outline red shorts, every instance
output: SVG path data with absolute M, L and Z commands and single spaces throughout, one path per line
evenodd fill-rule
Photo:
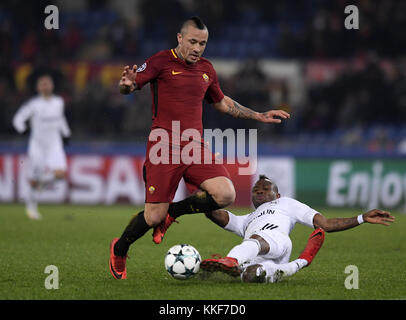
M 156 161 L 150 161 L 149 152 L 154 143 L 148 142 L 146 159 L 143 168 L 143 176 L 145 184 L 145 202 L 150 203 L 171 203 L 174 197 L 180 181 L 183 177 L 189 192 L 193 192 L 197 190 L 204 181 L 211 178 L 222 176 L 226 177 L 230 179 L 230 175 L 225 166 L 214 162 L 214 155 L 210 154 L 212 160 L 210 164 L 203 161 L 186 164 L 181 161 L 169 161 L 169 163 L 160 163 L 156 164 Z M 202 143 L 201 148 L 202 155 L 203 154 L 205 147 Z

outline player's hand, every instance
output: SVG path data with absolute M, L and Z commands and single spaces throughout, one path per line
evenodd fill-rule
M 257 118 L 256 120 L 260 122 L 269 123 L 281 123 L 282 121 L 280 118 L 284 119 L 288 119 L 290 118 L 290 114 L 283 110 L 272 110 L 262 113 L 258 113 Z M 275 118 L 275 117 L 279 117 L 279 118 Z
M 363 214 L 363 217 L 364 221 L 373 224 L 380 224 L 388 226 L 391 224 L 388 224 L 394 222 L 395 218 L 395 217 L 390 214 L 389 212 L 376 209 L 373 209 Z
M 124 94 L 128 94 L 129 93 L 135 89 L 135 85 L 134 84 L 136 77 L 136 73 L 137 65 L 133 65 L 133 66 L 130 70 L 130 67 L 126 65 L 123 71 L 119 82 L 120 92 Z

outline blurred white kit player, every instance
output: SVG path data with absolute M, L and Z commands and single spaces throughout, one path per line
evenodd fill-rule
M 38 95 L 30 99 L 22 105 L 13 118 L 13 126 L 20 134 L 27 130 L 26 122 L 30 121 L 30 136 L 28 146 L 28 171 L 29 189 L 26 201 L 26 207 L 27 215 L 32 219 L 40 219 L 41 217 L 37 208 L 37 202 L 38 194 L 43 187 L 47 186 L 60 179 L 64 179 L 66 175 L 67 163 L 66 157 L 63 146 L 63 141 L 62 137 L 69 138 L 71 133 L 64 114 L 64 102 L 62 97 L 53 94 L 54 85 L 51 77 L 47 75 L 38 77 L 37 84 Z

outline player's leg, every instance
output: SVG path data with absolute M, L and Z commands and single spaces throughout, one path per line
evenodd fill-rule
M 45 173 L 41 176 L 40 181 L 42 187 L 46 187 L 58 181 L 60 181 L 66 179 L 67 174 L 66 170 L 62 168 L 58 168 L 54 169 L 49 168 Z
M 235 190 L 228 172 L 223 165 L 217 164 L 193 164 L 187 167 L 183 176 L 187 185 L 195 186 L 199 191 L 184 200 L 170 204 L 168 211 L 168 215 L 163 222 L 154 228 L 153 237 L 153 241 L 157 244 L 161 242 L 167 230 L 177 217 L 186 214 L 203 213 L 225 207 L 234 202 L 235 198 Z
M 279 282 L 282 278 L 286 277 L 291 276 L 296 273 L 300 270 L 307 265 L 307 261 L 302 259 L 297 259 L 289 263 L 277 264 L 270 260 L 265 261 L 261 263 L 252 264 L 246 267 L 241 275 L 242 282 L 266 283 L 264 282 L 273 283 Z
M 259 254 L 260 255 L 266 254 L 269 250 L 269 245 L 267 241 L 260 236 L 253 234 L 250 238 L 246 239 L 240 244 L 231 249 L 225 258 L 215 259 L 207 259 L 202 261 L 200 266 L 202 269 L 210 272 L 221 271 L 230 275 L 234 276 L 238 276 L 242 271 L 240 266 L 245 263 L 256 258 Z
M 26 207 L 26 213 L 29 218 L 33 220 L 38 220 L 42 218 L 42 217 L 38 210 L 38 196 L 40 189 L 40 182 L 37 180 L 33 179 L 29 179 L 28 184 L 26 200 L 25 199 Z
M 306 266 L 310 265 L 316 255 L 320 249 L 324 241 L 325 235 L 325 233 L 323 229 L 319 228 L 316 228 L 310 235 L 308 239 L 308 241 L 305 248 L 302 252 L 299 257 L 299 259 L 303 259 L 307 261 L 307 262 Z
M 169 213 L 174 219 L 184 214 L 199 213 L 210 211 L 225 207 L 233 203 L 235 199 L 235 190 L 228 171 L 222 164 L 217 164 L 213 162 L 207 164 L 203 163 L 199 164 L 192 164 L 187 167 L 183 176 L 187 186 L 193 186 L 197 189 L 201 189 L 197 193 L 181 201 L 170 204 Z M 204 154 L 204 148 L 202 147 L 202 154 Z
M 41 187 L 46 187 L 51 185 L 59 181 L 66 179 L 67 173 L 67 162 L 66 155 L 63 149 L 62 144 L 58 141 L 54 141 L 54 143 L 48 145 L 44 154 L 44 164 L 46 168 L 43 172 L 40 178 Z
M 287 235 L 273 230 L 262 230 L 257 232 L 253 236 L 261 237 L 267 245 L 267 249 L 260 253 L 258 256 L 246 261 L 245 263 L 241 265 L 242 270 L 241 278 L 243 282 L 256 282 L 260 283 L 267 282 L 275 282 L 279 281 L 283 274 L 283 271 L 275 267 L 275 261 L 288 263 L 292 247 L 290 239 Z
M 153 241 L 158 244 L 160 244 L 167 230 L 177 217 L 186 214 L 202 213 L 211 211 L 225 207 L 231 204 L 235 198 L 235 191 L 232 182 L 226 177 L 215 177 L 204 181 L 201 185 L 202 190 L 197 192 L 193 195 L 181 201 L 169 204 L 168 213 L 164 221 L 154 228 L 153 237 Z
M 126 265 L 127 253 L 131 245 L 155 225 L 165 218 L 169 204 L 170 203 L 146 203 L 144 210 L 133 216 L 122 234 L 120 238 L 115 238 L 111 241 L 110 248 L 110 256 L 109 265 L 110 271 L 114 278 L 119 279 L 125 279 L 127 274 Z
M 181 168 L 169 165 L 165 166 L 153 166 L 150 162 L 146 161 L 143 170 L 143 175 L 146 189 L 145 194 L 145 205 L 144 210 L 135 215 L 131 220 L 123 232 L 120 238 L 115 238 L 111 241 L 110 248 L 110 260 L 109 265 L 111 274 L 117 279 L 126 279 L 126 263 L 127 253 L 131 245 L 145 234 L 149 230 L 162 222 L 165 218 L 167 214 L 169 205 L 175 194 L 177 186 L 182 176 Z
M 40 178 L 44 169 L 44 164 L 42 160 L 42 156 L 43 152 L 39 146 L 31 141 L 30 141 L 28 149 L 28 169 L 27 167 L 28 182 L 27 195 L 25 200 L 26 206 L 26 213 L 29 218 L 35 220 L 41 219 L 41 216 L 38 210 L 38 200 L 39 194 L 41 187 Z
M 115 254 L 119 256 L 126 256 L 130 245 L 143 236 L 148 230 L 152 228 L 158 224 L 164 219 L 167 214 L 169 203 L 145 203 L 144 210 L 133 216 L 121 236 L 116 243 L 114 249 Z
M 238 264 L 241 265 L 248 261 L 249 261 L 255 258 L 259 255 L 263 255 L 268 253 L 270 249 L 269 244 L 264 238 L 258 235 L 254 234 L 249 238 L 244 240 L 241 244 L 236 246 L 232 249 L 230 251 L 227 255 L 227 257 L 233 258 L 237 260 Z
M 223 208 L 233 203 L 235 199 L 235 190 L 231 181 L 228 177 L 220 176 L 205 180 L 200 185 L 201 190 L 197 192 L 193 195 L 183 200 L 171 204 L 168 211 L 173 218 L 176 218 L 182 215 L 187 214 L 202 213 Z
M 288 277 L 293 275 L 305 267 L 309 266 L 324 242 L 324 231 L 320 228 L 313 231 L 309 237 L 308 241 L 305 248 L 297 259 L 290 262 L 286 262 L 291 253 L 285 254 L 280 257 L 278 262 L 283 262 L 281 263 L 275 263 L 275 261 L 269 260 L 259 263 L 255 263 L 250 265 L 245 268 L 242 274 L 242 281 L 247 282 L 270 282 L 272 283 L 280 281 L 284 277 Z

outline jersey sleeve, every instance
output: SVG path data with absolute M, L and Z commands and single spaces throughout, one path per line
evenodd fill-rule
M 135 81 L 137 85 L 137 89 L 141 89 L 144 85 L 152 81 L 157 78 L 159 74 L 162 67 L 161 63 L 161 59 L 156 55 L 154 55 L 147 59 L 145 63 L 138 67 L 137 72 L 136 80 Z
M 292 207 L 292 212 L 297 222 L 304 225 L 314 228 L 313 219 L 316 214 L 318 214 L 318 211 L 317 211 L 305 204 L 299 201 L 293 199 L 287 198 L 290 200 Z
M 32 115 L 32 105 L 31 100 L 21 106 L 13 118 L 13 125 L 17 132 L 22 133 L 26 130 L 26 122 Z
M 230 212 L 226 210 L 227 211 L 229 216 L 229 220 L 228 224 L 223 228 L 226 230 L 232 232 L 241 237 L 244 237 L 245 231 L 245 222 L 248 215 L 241 216 L 237 216 Z
M 217 75 L 215 70 L 212 67 L 213 73 L 212 75 L 213 79 L 205 94 L 205 100 L 209 103 L 211 104 L 220 102 L 224 97 L 224 95 L 220 87 Z

